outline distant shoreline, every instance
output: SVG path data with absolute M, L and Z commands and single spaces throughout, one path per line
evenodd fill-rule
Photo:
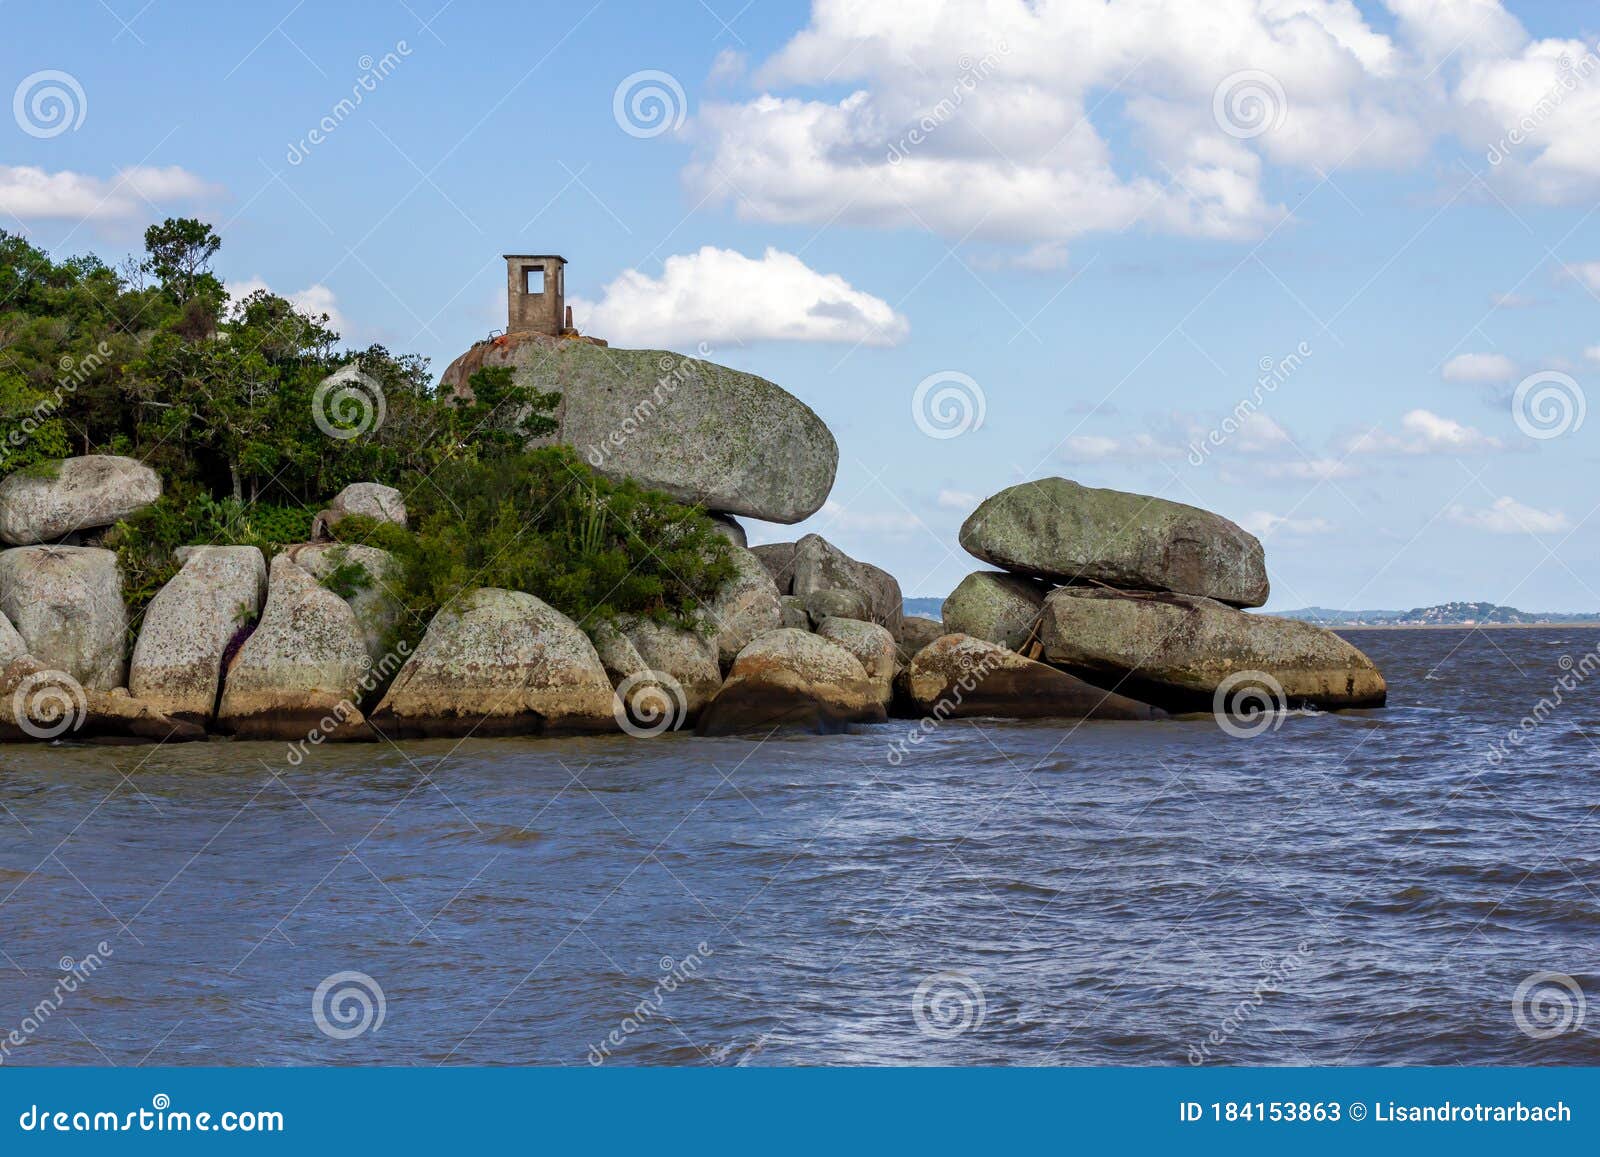
M 1525 623 L 1425 624 L 1316 624 L 1337 631 L 1362 630 L 1383 631 L 1406 630 L 1474 630 L 1503 629 L 1516 630 L 1562 628 L 1600 629 L 1600 622 L 1590 621 L 1552 621 L 1550 622 Z

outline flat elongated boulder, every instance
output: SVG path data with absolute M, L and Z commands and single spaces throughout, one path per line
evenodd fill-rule
M 349 605 L 282 553 L 271 562 L 267 599 L 259 621 L 226 670 L 217 720 L 220 727 L 243 738 L 301 740 L 314 730 L 325 739 L 364 738 L 358 702 L 360 682 L 369 663 L 357 621 Z
M 967 635 L 1016 650 L 1029 638 L 1042 610 L 1047 587 L 1038 581 L 1009 573 L 980 571 L 968 575 L 946 599 L 941 610 L 945 633 Z
M 719 662 L 728 665 L 752 639 L 781 625 L 782 614 L 778 591 L 767 570 L 752 552 L 733 546 L 729 551 L 736 568 L 735 574 L 704 609 L 716 633 Z
M 134 459 L 111 455 L 85 455 L 18 470 L 0 481 L 0 539 L 14 545 L 28 545 L 55 541 L 74 531 L 109 526 L 155 502 L 162 493 L 161 481 L 153 469 Z
M 1256 672 L 1275 681 L 1287 706 L 1307 705 L 1325 708 L 1382 706 L 1387 695 L 1384 677 L 1363 653 L 1333 632 L 1295 620 L 1249 614 L 1214 600 L 1174 594 L 1120 595 L 1112 592 L 1063 587 L 1047 596 L 1041 627 L 1044 660 L 1173 710 L 1211 710 L 1216 693 L 1233 678 Z
M 825 618 L 816 627 L 816 635 L 845 649 L 860 662 L 881 703 L 887 708 L 891 702 L 893 680 L 898 668 L 896 642 L 886 629 L 876 624 L 849 618 Z
M 804 597 L 821 590 L 840 589 L 856 593 L 864 600 L 870 620 L 886 627 L 895 638 L 899 637 L 903 615 L 903 597 L 897 580 L 881 568 L 854 559 L 819 535 L 811 534 L 803 537 L 794 544 L 792 589 L 788 593 Z
M 1045 664 L 1024 658 L 1003 646 L 959 633 L 940 637 L 919 651 L 911 663 L 904 685 L 916 710 L 936 718 L 962 717 L 1047 718 L 1113 720 L 1146 720 L 1163 717 L 1165 712 L 1130 697 L 1105 690 Z
M 698 734 L 714 736 L 767 731 L 781 727 L 799 727 L 833 732 L 852 722 L 883 722 L 887 715 L 878 693 L 859 661 L 843 648 L 808 632 L 785 628 L 763 633 L 740 652 L 716 698 L 701 715 L 696 728 Z
M 180 571 L 159 591 L 146 608 L 129 668 L 129 694 L 168 715 L 204 724 L 216 710 L 224 656 L 229 643 L 260 612 L 266 588 L 267 568 L 260 550 L 250 546 L 205 546 L 189 551 Z
M 522 592 L 485 588 L 470 592 L 436 615 L 426 634 L 370 717 L 371 725 L 385 736 L 486 736 L 615 731 L 613 686 L 591 641 L 577 625 L 536 597 Z
M 559 428 L 547 441 L 570 444 L 599 472 L 611 478 L 629 478 L 710 510 L 782 523 L 800 522 L 822 506 L 832 486 L 838 459 L 838 445 L 822 420 L 800 400 L 761 377 L 667 351 L 605 348 L 586 342 L 515 333 L 475 346 L 450 365 L 442 376 L 442 387 L 461 391 L 477 368 L 511 366 L 517 383 L 562 394 L 553 416 Z
M 0 611 L 9 619 L 26 646 L 27 653 L 47 668 L 65 672 L 87 689 L 109 690 L 124 684 L 128 617 L 123 598 L 121 577 L 113 551 L 89 547 L 26 546 L 0 552 Z
M 399 578 L 398 565 L 390 552 L 358 543 L 310 543 L 292 546 L 285 552 L 301 568 L 345 599 L 354 613 L 361 632 L 364 647 L 372 665 L 382 664 L 391 642 L 391 634 L 404 610 L 392 586 Z
M 1115 490 L 1090 488 L 1063 478 L 1048 478 L 1013 486 L 985 500 L 961 527 L 960 544 L 971 554 L 1005 570 L 1063 583 L 1100 584 L 1122 589 L 1169 591 L 1212 598 L 1237 606 L 1261 606 L 1269 596 L 1261 542 L 1233 522 L 1193 506 Z

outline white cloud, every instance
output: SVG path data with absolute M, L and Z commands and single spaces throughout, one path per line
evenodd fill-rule
M 1492 353 L 1465 353 L 1449 359 L 1442 368 L 1442 377 L 1448 381 L 1479 383 L 1498 383 L 1510 381 L 1518 375 L 1517 365 L 1508 356 Z
M 895 345 L 908 335 L 909 323 L 882 299 L 854 288 L 841 276 L 816 272 L 794 255 L 769 247 L 759 260 L 731 250 L 705 246 L 695 253 L 668 257 L 658 279 L 630 268 L 606 286 L 599 302 L 572 299 L 575 322 L 579 328 L 619 344 L 668 346 L 704 342 L 711 344 L 777 340 Z
M 1060 456 L 1070 462 L 1143 461 L 1156 461 L 1184 457 L 1187 451 L 1176 445 L 1161 441 L 1146 433 L 1140 433 L 1124 438 L 1117 438 L 1095 435 L 1071 435 L 1062 442 Z
M 1600 261 L 1589 261 L 1568 264 L 1562 267 L 1563 271 L 1567 276 L 1583 285 L 1593 292 L 1600 292 Z
M 1582 203 L 1600 191 L 1600 66 L 1580 40 L 1535 39 L 1495 0 L 1392 0 L 1370 20 L 1352 0 L 1147 0 L 1112 5 L 1096 0 L 884 0 L 871 4 L 815 0 L 808 25 L 753 72 L 765 91 L 745 101 L 708 101 L 688 130 L 697 150 L 684 176 L 695 193 L 725 197 L 742 217 L 770 221 L 912 227 L 980 242 L 1012 242 L 1024 248 L 1023 264 L 1058 261 L 1064 243 L 1085 234 L 1131 228 L 1229 239 L 1257 235 L 1287 212 L 1264 191 L 1268 165 L 1319 176 L 1338 167 L 1416 168 L 1442 138 L 1454 138 L 1505 197 Z
M 1330 533 L 1336 528 L 1326 520 L 1321 518 L 1297 519 L 1256 510 L 1237 520 L 1240 526 L 1260 538 L 1268 538 L 1276 535 L 1309 536 Z
M 299 291 L 282 295 L 302 314 L 317 317 L 325 313 L 329 316 L 329 327 L 348 338 L 348 322 L 339 309 L 334 292 L 323 284 L 317 283 Z M 229 281 L 223 286 L 233 304 L 241 301 L 252 293 L 261 290 L 276 292 L 259 276 L 239 281 Z
M 858 532 L 904 536 L 920 529 L 922 524 L 908 511 L 871 511 L 853 510 L 832 499 L 827 499 L 816 517 L 822 520 L 822 528 L 848 532 Z
M 220 191 L 176 165 L 164 168 L 141 166 L 120 170 L 113 178 L 105 179 L 65 170 L 50 172 L 38 167 L 0 165 L 0 213 L 22 220 L 76 220 L 92 222 L 118 221 L 139 217 L 158 216 L 164 206 L 199 201 Z
M 1502 496 L 1486 508 L 1472 509 L 1459 505 L 1452 506 L 1446 513 L 1449 520 L 1456 524 L 1495 533 L 1524 533 L 1543 534 L 1554 533 L 1570 529 L 1571 523 L 1565 514 L 1558 510 L 1544 511 L 1521 503 L 1509 496 Z
M 1502 450 L 1505 446 L 1499 439 L 1486 435 L 1474 428 L 1424 409 L 1416 409 L 1405 414 L 1401 421 L 1401 433 L 1396 435 L 1377 427 L 1350 440 L 1345 448 L 1349 454 L 1386 454 L 1399 455 L 1460 454 Z
M 1600 344 L 1587 346 L 1584 351 L 1584 357 L 1588 360 L 1595 362 L 1600 362 Z
M 949 489 L 941 489 L 937 496 L 937 505 L 942 509 L 965 511 L 974 510 L 983 500 L 981 496 L 968 492 Z
M 1267 463 L 1251 469 L 1267 479 L 1290 479 L 1319 481 L 1356 476 L 1359 472 L 1357 468 L 1342 458 L 1325 458 Z

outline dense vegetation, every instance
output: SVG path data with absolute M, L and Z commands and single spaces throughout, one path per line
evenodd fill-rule
M 159 471 L 166 491 L 158 504 L 113 529 L 106 543 L 118 550 L 130 602 L 138 610 L 175 571 L 172 548 L 189 543 L 254 544 L 269 554 L 309 536 L 313 514 L 349 482 L 371 480 L 397 486 L 406 498 L 415 534 L 352 520 L 341 532 L 396 551 L 403 563 L 411 632 L 465 588 L 499 585 L 535 594 L 586 625 L 628 611 L 686 623 L 732 571 L 727 547 L 704 514 L 633 486 L 608 483 L 562 447 L 526 452 L 527 440 L 555 429 L 548 415 L 560 398 L 517 385 L 508 369 L 479 371 L 465 400 L 436 392 L 425 359 L 384 349 L 343 350 L 327 316 L 303 316 L 287 300 L 262 290 L 233 302 L 209 267 L 222 242 L 208 225 L 191 219 L 170 219 L 145 231 L 145 254 L 114 268 L 91 256 L 54 261 L 22 238 L 0 231 L 0 474 L 43 469 L 68 454 L 113 453 L 139 458 Z M 364 375 L 347 391 L 328 380 L 349 367 Z

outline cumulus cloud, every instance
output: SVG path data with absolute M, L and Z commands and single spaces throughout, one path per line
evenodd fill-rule
M 1329 533 L 1336 529 L 1327 520 L 1315 517 L 1298 519 L 1257 510 L 1248 514 L 1238 520 L 1240 526 L 1260 538 L 1268 538 L 1276 535 L 1309 536 Z
M 1446 513 L 1448 520 L 1456 524 L 1490 532 L 1507 534 L 1518 533 L 1549 534 L 1571 529 L 1571 522 L 1564 513 L 1558 510 L 1546 511 L 1521 503 L 1508 495 L 1497 499 L 1487 508 L 1469 508 L 1459 505 L 1452 506 Z
M 1060 456 L 1066 461 L 1083 463 L 1117 461 L 1158 461 L 1184 457 L 1187 452 L 1180 446 L 1159 440 L 1148 433 L 1139 433 L 1122 438 L 1094 435 L 1071 435 L 1062 442 Z
M 775 222 L 835 222 L 930 229 L 948 236 L 1019 244 L 1025 264 L 1058 262 L 1072 237 L 1139 226 L 1161 232 L 1224 238 L 1256 236 L 1287 212 L 1263 190 L 1268 165 L 1319 175 L 1338 167 L 1414 168 L 1443 137 L 1456 140 L 1505 196 L 1580 203 L 1600 191 L 1600 62 L 1580 40 L 1534 38 L 1495 0 L 1388 0 L 1388 12 L 1370 19 L 1352 0 L 1154 0 L 1110 4 L 1097 0 L 884 0 L 871 4 L 815 0 L 809 24 L 751 74 L 763 91 L 748 100 L 708 101 L 689 129 L 696 152 L 684 176 L 695 192 L 727 199 L 743 217 Z
M 598 303 L 573 298 L 574 320 L 584 331 L 627 345 L 670 345 L 703 342 L 713 344 L 764 341 L 840 342 L 884 346 L 899 344 L 909 333 L 909 322 L 882 299 L 852 287 L 842 276 L 815 272 L 796 255 L 768 248 L 759 260 L 731 250 L 707 246 L 694 253 L 666 258 L 660 278 L 629 269 L 606 286 Z
M 1502 450 L 1505 445 L 1499 440 L 1467 425 L 1424 409 L 1416 409 L 1405 414 L 1401 421 L 1401 433 L 1394 434 L 1377 427 L 1350 440 L 1345 447 L 1348 454 L 1393 455 L 1464 454 Z
M 1518 372 L 1515 362 L 1507 356 L 1493 353 L 1464 353 L 1449 359 L 1442 368 L 1442 377 L 1448 381 L 1475 383 L 1500 383 L 1509 381 L 1516 377 Z
M 348 322 L 339 309 L 334 292 L 322 283 L 316 283 L 302 290 L 280 295 L 287 299 L 298 312 L 315 318 L 327 313 L 330 327 L 344 336 L 348 336 Z M 226 281 L 224 287 L 232 303 L 238 303 L 256 291 L 276 292 L 259 276 L 239 281 Z
M 39 220 L 119 221 L 148 216 L 164 206 L 201 201 L 219 190 L 180 167 L 138 166 L 118 171 L 112 178 L 101 178 L 66 170 L 50 172 L 38 167 L 0 165 L 0 212 L 24 221 Z
M 1358 476 L 1359 470 L 1344 458 L 1323 457 L 1263 464 L 1252 469 L 1263 477 L 1275 480 L 1284 479 L 1321 481 Z

